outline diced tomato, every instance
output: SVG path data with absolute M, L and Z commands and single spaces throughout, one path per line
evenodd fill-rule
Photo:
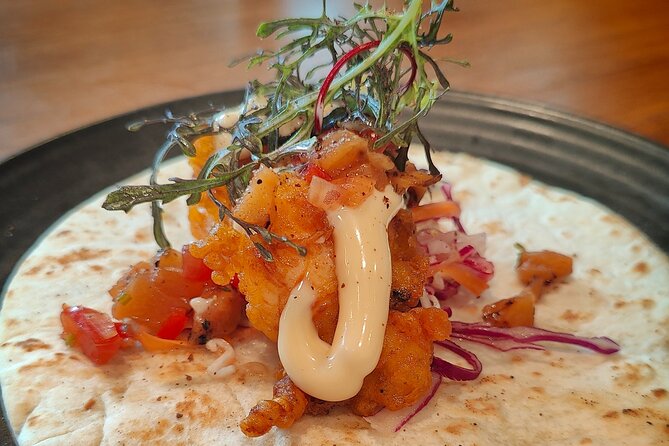
M 184 308 L 176 308 L 162 324 L 157 332 L 157 336 L 164 339 L 174 340 L 184 329 L 188 320 L 188 317 Z
M 189 246 L 191 245 L 184 245 L 182 249 L 182 266 L 184 278 L 195 281 L 206 281 L 211 279 L 212 270 L 204 264 L 203 260 L 195 257 L 190 253 Z
M 118 334 L 123 340 L 130 339 L 131 339 L 131 335 L 130 334 L 128 325 L 122 322 L 114 322 L 114 325 Z
M 64 329 L 63 338 L 69 343 L 78 347 L 94 364 L 101 365 L 107 363 L 116 353 L 121 346 L 122 340 L 113 321 L 108 315 L 86 307 L 76 306 L 71 307 L 64 305 L 60 317 Z
M 319 166 L 313 163 L 309 163 L 306 168 L 304 172 L 304 177 L 307 182 L 311 182 L 312 178 L 315 176 L 322 178 L 329 181 L 333 178 L 326 171 Z
M 235 273 L 230 282 L 230 284 L 234 289 L 238 290 L 239 286 L 239 278 L 237 274 L 238 273 Z
M 189 302 L 191 298 L 200 296 L 207 281 L 185 280 L 182 264 L 182 252 L 171 249 L 167 249 L 158 253 L 151 263 L 141 262 L 133 267 L 109 292 L 114 299 L 112 314 L 117 320 L 131 319 L 149 333 L 156 334 L 161 326 L 176 309 L 190 311 Z

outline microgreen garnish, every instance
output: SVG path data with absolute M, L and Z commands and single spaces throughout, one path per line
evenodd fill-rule
M 433 1 L 429 10 L 422 14 L 422 0 L 408 0 L 403 11 L 396 14 L 384 6 L 375 10 L 369 5 L 356 5 L 356 13 L 349 19 L 331 18 L 326 15 L 326 1 L 320 18 L 292 18 L 261 24 L 256 32 L 259 37 L 290 40 L 277 51 L 262 51 L 248 59 L 249 67 L 267 63 L 276 73 L 275 80 L 265 84 L 254 81 L 249 84 L 238 122 L 229 129 L 220 129 L 214 109 L 177 118 L 168 113 L 163 119 L 133 123 L 128 128 L 133 131 L 154 122 L 172 123 L 167 140 L 156 155 L 149 186 L 125 186 L 110 194 L 103 205 L 105 209 L 127 211 L 139 203 L 151 202 L 155 239 L 162 248 L 169 246 L 162 224 L 162 204 L 187 195 L 189 206 L 198 203 L 202 193 L 225 185 L 233 207 L 247 186 L 253 170 L 262 164 L 272 167 L 284 156 L 298 154 L 313 148 L 317 141 L 308 138 L 320 133 L 324 118 L 325 103 L 336 104 L 338 120 L 360 120 L 382 135 L 375 143 L 377 149 L 391 142 L 399 149 L 394 163 L 401 171 L 405 167 L 409 143 L 415 136 L 423 143 L 431 174 L 439 174 L 430 157 L 430 145 L 418 127 L 418 119 L 425 116 L 437 99 L 450 87 L 439 65 L 427 52 L 431 47 L 451 42 L 452 35 L 438 36 L 445 12 L 456 11 L 451 0 Z M 233 135 L 231 145 L 216 152 L 209 158 L 195 180 L 173 179 L 167 184 L 157 184 L 158 171 L 164 159 L 172 149 L 179 148 L 186 157 L 195 156 L 194 141 L 201 136 L 213 135 L 223 130 Z M 259 235 L 265 243 L 280 242 L 293 247 L 303 256 L 306 251 L 285 237 L 236 219 L 229 208 L 215 200 L 221 219 L 230 218 L 250 236 Z M 297 129 L 286 138 L 281 138 L 279 130 L 291 121 Z M 265 260 L 271 260 L 271 253 L 259 242 L 254 242 Z M 251 157 L 242 159 L 242 152 Z

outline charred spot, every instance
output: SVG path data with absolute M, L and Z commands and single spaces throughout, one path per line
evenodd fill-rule
M 412 296 L 410 291 L 405 289 L 393 289 L 391 293 L 391 299 L 402 302 L 406 302 L 410 300 Z
M 203 334 L 198 337 L 198 343 L 199 345 L 203 345 L 206 344 L 207 340 L 207 336 Z
M 208 331 L 210 330 L 211 326 L 211 324 L 209 320 L 204 320 L 201 324 L 203 330 Z

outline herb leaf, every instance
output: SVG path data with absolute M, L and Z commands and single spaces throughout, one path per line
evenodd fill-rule
M 320 106 L 325 102 L 335 102 L 342 119 L 357 119 L 374 127 L 382 137 L 375 142 L 377 148 L 392 140 L 399 149 L 395 165 L 402 169 L 406 166 L 408 145 L 415 136 L 423 143 L 431 174 L 439 174 L 430 157 L 429 144 L 416 123 L 451 86 L 436 60 L 427 53 L 432 46 L 450 43 L 451 34 L 439 35 L 446 12 L 457 11 L 452 0 L 433 0 L 427 13 L 422 12 L 423 0 L 407 0 L 401 13 L 390 12 L 385 6 L 375 9 L 368 5 L 355 5 L 356 13 L 349 19 L 331 18 L 326 15 L 326 1 L 320 17 L 286 19 L 260 24 L 256 34 L 261 38 L 292 39 L 275 51 L 262 51 L 248 58 L 249 66 L 267 64 L 276 74 L 275 80 L 264 84 L 257 81 L 249 82 L 245 100 L 236 124 L 229 128 L 221 128 L 219 121 L 225 111 L 214 108 L 177 117 L 167 110 L 163 118 L 139 121 L 128 125 L 129 130 L 136 131 L 149 124 L 159 123 L 172 124 L 166 141 L 155 156 L 149 186 L 125 186 L 109 194 L 103 205 L 105 209 L 127 211 L 137 204 L 151 202 L 155 237 L 161 247 L 170 246 L 162 226 L 162 204 L 188 194 L 188 205 L 198 204 L 202 193 L 225 185 L 233 207 L 244 192 L 255 168 L 261 165 L 275 166 L 286 156 L 298 155 L 312 150 L 316 143 L 314 118 L 321 119 Z M 227 132 L 232 140 L 230 145 L 215 152 L 205 163 L 197 178 L 192 180 L 175 179 L 169 184 L 157 184 L 158 170 L 169 152 L 177 147 L 187 157 L 196 156 L 195 140 L 199 137 Z M 230 210 L 219 206 L 221 219 L 230 218 L 242 226 L 249 235 L 260 235 L 265 243 L 280 242 L 295 247 L 302 256 L 305 250 L 284 237 L 235 219 Z M 321 56 L 335 64 L 341 60 L 342 74 L 330 74 L 330 88 L 318 95 L 328 73 Z M 254 241 L 263 258 L 270 261 L 271 253 L 262 243 Z M 286 139 L 279 136 L 288 123 L 294 130 Z M 367 44 L 365 54 L 349 54 L 351 50 Z M 406 70 L 407 58 L 411 63 L 411 70 Z M 319 113 L 313 108 L 318 101 Z M 369 42 L 377 42 L 373 50 Z

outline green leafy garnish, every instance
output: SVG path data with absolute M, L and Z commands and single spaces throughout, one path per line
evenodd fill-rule
M 291 18 L 261 24 L 256 33 L 261 38 L 289 39 L 287 43 L 275 51 L 262 51 L 248 59 L 249 67 L 266 64 L 276 73 L 275 80 L 265 84 L 255 81 L 249 83 L 239 119 L 231 129 L 221 129 L 216 121 L 219 110 L 212 109 L 182 117 L 167 116 L 157 120 L 132 123 L 127 127 L 134 132 L 145 125 L 158 122 L 173 124 L 166 141 L 155 156 L 150 184 L 145 186 L 125 186 L 109 194 L 103 205 L 104 209 L 128 211 L 137 204 L 151 202 L 154 221 L 154 237 L 162 248 L 170 246 L 162 225 L 162 205 L 181 196 L 188 196 L 188 205 L 197 204 L 202 193 L 221 186 L 226 186 L 233 207 L 247 187 L 253 170 L 263 164 L 273 168 L 285 156 L 300 154 L 313 149 L 317 142 L 313 136 L 319 132 L 324 121 L 322 111 L 325 103 L 334 103 L 337 109 L 327 120 L 357 120 L 373 128 L 381 137 L 375 143 L 378 148 L 390 142 L 399 148 L 394 161 L 399 170 L 403 170 L 407 160 L 407 148 L 415 136 L 424 144 L 430 172 L 436 176 L 439 172 L 430 158 L 430 145 L 420 130 L 419 121 L 450 86 L 437 61 L 427 54 L 432 46 L 450 43 L 451 34 L 440 36 L 441 25 L 446 12 L 457 11 L 451 0 L 432 1 L 429 11 L 422 13 L 422 0 L 408 0 L 403 11 L 396 13 L 384 6 L 376 10 L 369 5 L 356 5 L 356 13 L 349 19 L 331 18 L 326 15 L 326 1 L 320 18 Z M 196 156 L 194 142 L 200 136 L 213 135 L 224 131 L 232 134 L 232 144 L 212 154 L 196 179 L 173 179 L 167 184 L 157 184 L 158 169 L 169 152 L 177 148 L 187 157 Z M 265 243 L 279 242 L 291 245 L 303 256 L 306 251 L 286 238 L 235 218 L 232 211 L 215 199 L 221 219 L 229 218 L 243 228 L 249 236 L 258 234 Z M 271 252 L 257 240 L 256 248 L 266 260 L 271 260 Z M 290 122 L 296 128 L 289 136 L 281 136 L 280 129 Z

